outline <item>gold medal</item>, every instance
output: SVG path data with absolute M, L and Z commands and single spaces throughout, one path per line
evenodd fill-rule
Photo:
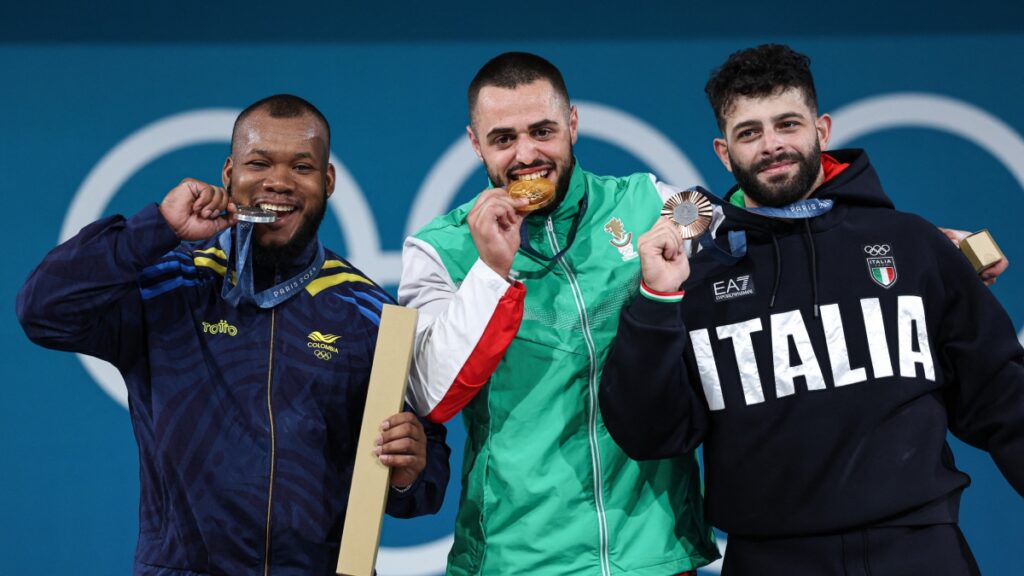
M 660 215 L 669 217 L 675 224 L 683 239 L 689 239 L 698 237 L 704 233 L 709 227 L 712 219 L 713 207 L 710 201 L 702 194 L 694 190 L 688 190 L 676 194 L 669 198 L 664 205 Z
M 545 178 L 537 178 L 530 180 L 517 180 L 512 182 L 507 188 L 507 192 L 512 199 L 525 198 L 529 200 L 530 203 L 517 209 L 522 212 L 532 212 L 548 205 L 556 198 L 555 187 L 553 182 Z
M 274 212 L 269 210 L 265 210 L 255 206 L 247 206 L 237 205 L 235 215 L 237 221 L 253 223 L 270 223 L 276 221 L 278 215 Z

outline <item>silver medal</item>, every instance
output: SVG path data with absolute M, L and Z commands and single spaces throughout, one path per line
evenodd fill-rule
M 240 205 L 236 207 L 235 217 L 239 221 L 253 223 L 271 223 L 277 220 L 277 214 L 269 210 L 265 210 L 255 206 L 242 206 Z

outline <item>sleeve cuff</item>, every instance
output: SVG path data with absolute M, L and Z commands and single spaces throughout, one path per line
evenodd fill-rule
M 159 211 L 159 205 L 152 202 L 126 221 L 126 230 L 128 234 L 129 248 L 136 264 L 141 267 L 151 265 L 161 257 L 181 244 L 181 241 Z
M 672 292 L 663 292 L 655 290 L 647 286 L 643 280 L 641 280 L 640 287 L 640 294 L 646 298 L 657 302 L 670 303 L 676 303 L 681 302 L 685 294 L 684 290 Z
M 525 291 L 525 286 L 519 281 L 506 279 L 490 268 L 483 260 L 478 258 L 467 274 L 463 282 L 473 278 L 487 286 L 490 291 L 498 295 L 504 295 L 511 287 L 518 291 Z
M 412 484 L 401 488 L 389 485 L 389 491 L 392 496 L 398 499 L 403 499 L 408 497 L 415 493 L 417 488 L 423 483 L 423 477 L 427 470 L 426 467 L 417 477 Z
M 626 312 L 636 321 L 646 326 L 666 328 L 677 328 L 683 325 L 681 301 L 683 296 L 683 291 L 668 293 L 653 291 L 641 282 L 640 296 L 636 297 Z M 657 295 L 667 296 L 667 299 L 651 297 Z

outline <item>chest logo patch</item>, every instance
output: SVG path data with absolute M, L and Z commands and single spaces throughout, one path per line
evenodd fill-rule
M 733 300 L 737 298 L 754 295 L 755 293 L 754 285 L 749 274 L 711 283 L 712 287 L 715 303 Z
M 612 237 L 609 241 L 619 252 L 623 261 L 628 261 L 637 258 L 638 254 L 635 250 L 632 244 L 632 240 L 633 236 L 631 232 L 627 232 L 620 218 L 616 217 L 612 217 L 604 226 L 604 231 L 610 234 Z
M 332 345 L 342 337 L 340 335 L 324 334 L 319 331 L 313 331 L 308 336 L 307 347 L 311 349 L 313 353 L 317 358 L 328 362 L 333 356 L 339 352 L 338 348 Z
M 887 289 L 894 285 L 898 277 L 896 265 L 894 256 L 889 255 L 893 252 L 888 244 L 877 244 L 863 246 L 864 253 L 868 256 L 866 259 L 869 275 L 874 282 L 880 286 Z
M 231 325 L 225 320 L 221 320 L 215 323 L 202 322 L 203 332 L 212 335 L 217 335 L 221 334 L 233 337 L 237 335 L 238 331 L 237 327 Z

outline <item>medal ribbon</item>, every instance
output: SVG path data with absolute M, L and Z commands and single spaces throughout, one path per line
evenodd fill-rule
M 235 227 L 235 237 L 238 247 L 235 263 L 237 282 L 232 286 L 229 272 L 225 271 L 225 278 L 222 287 L 222 298 L 236 308 L 241 302 L 248 302 L 264 309 L 272 308 L 296 295 L 310 282 L 316 278 L 322 268 L 325 258 L 324 248 L 317 239 L 317 252 L 310 266 L 295 276 L 258 293 L 254 289 L 254 278 L 251 248 L 253 233 L 253 223 L 239 222 Z M 230 227 L 218 236 L 218 243 L 224 252 L 229 265 L 233 240 Z
M 810 219 L 824 214 L 830 211 L 834 205 L 834 201 L 830 199 L 806 199 L 781 207 L 768 207 L 744 208 L 748 211 L 768 217 L 791 219 Z M 730 266 L 736 263 L 746 255 L 747 245 L 745 231 L 733 230 L 728 233 L 729 252 L 725 250 L 716 244 L 710 234 L 703 234 L 698 241 L 702 249 L 708 250 L 710 254 L 722 263 Z M 704 194 L 714 203 L 721 204 L 721 200 L 708 194 Z
M 834 201 L 830 199 L 807 199 L 798 201 L 783 207 L 766 207 L 746 208 L 747 211 L 769 217 L 791 219 L 807 219 L 816 217 L 824 214 L 830 211 L 834 205 Z
M 589 184 L 584 180 L 585 188 L 582 196 L 578 204 L 578 210 L 573 219 L 566 241 L 565 247 L 557 253 L 549 257 L 533 249 L 530 244 L 527 225 L 525 218 L 520 227 L 520 237 L 521 241 L 520 250 L 534 258 L 543 261 L 554 261 L 560 257 L 573 245 L 577 232 L 579 224 L 588 206 Z
M 525 220 L 520 227 L 520 235 L 521 241 L 520 250 L 533 258 L 545 261 L 554 261 L 563 255 L 573 244 L 576 236 L 579 224 L 588 205 L 587 191 L 585 189 L 584 194 L 579 202 L 578 210 L 573 219 L 566 241 L 565 247 L 557 253 L 549 257 L 533 249 L 530 244 L 527 226 Z

